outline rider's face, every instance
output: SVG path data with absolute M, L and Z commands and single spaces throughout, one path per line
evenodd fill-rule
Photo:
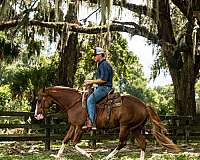
M 95 62 L 99 62 L 101 59 L 101 54 L 97 54 L 96 56 L 95 54 Z

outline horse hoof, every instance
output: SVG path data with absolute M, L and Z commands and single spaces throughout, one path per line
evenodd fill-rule
M 93 158 L 92 154 L 90 153 L 86 155 L 90 160 L 94 159 Z
M 112 158 L 110 157 L 105 157 L 101 160 L 110 160 Z
M 60 156 L 52 154 L 49 156 L 56 158 L 54 159 L 59 159 L 60 157 Z

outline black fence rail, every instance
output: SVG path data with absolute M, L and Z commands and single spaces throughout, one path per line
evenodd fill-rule
M 186 140 L 187 143 L 191 137 L 191 130 L 193 122 L 193 117 L 191 116 L 187 116 L 171 115 L 160 115 L 160 117 L 162 121 L 168 130 L 169 133 L 168 133 L 170 137 L 171 137 L 176 144 L 177 140 Z
M 68 128 L 67 118 L 65 114 L 63 113 L 47 114 L 44 120 L 38 121 L 33 118 L 34 113 L 28 112 L 0 112 L 0 141 L 43 141 L 45 144 L 45 149 L 48 150 L 50 149 L 50 140 L 62 140 Z M 175 142 L 180 139 L 188 141 L 193 134 L 192 124 L 193 120 L 192 117 L 188 116 L 164 115 L 166 116 L 160 115 L 162 121 L 169 131 L 169 135 L 173 140 Z M 98 139 L 99 140 L 115 139 L 118 138 L 119 129 L 112 130 L 98 130 L 97 133 L 92 136 L 88 133 L 84 134 L 82 139 L 93 140 L 94 142 Z M 151 131 L 151 127 L 148 122 L 143 132 L 147 138 L 152 138 Z M 200 130 L 199 133 L 200 136 Z
M 0 112 L 0 141 L 43 141 L 45 144 L 45 149 L 48 150 L 50 149 L 50 140 L 59 140 L 63 139 L 64 134 L 57 134 L 53 132 L 56 130 L 63 129 L 66 131 L 68 127 L 66 120 L 66 115 L 62 113 L 48 114 L 46 115 L 44 120 L 42 120 L 38 121 L 34 119 L 34 113 L 28 112 Z M 59 119 L 59 120 L 63 122 L 59 124 L 56 124 L 53 122 Z

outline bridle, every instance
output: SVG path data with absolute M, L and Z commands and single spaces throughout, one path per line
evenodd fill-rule
M 55 97 L 50 94 L 47 93 L 49 92 L 45 93 L 47 92 L 41 94 L 43 97 L 43 99 L 45 95 L 45 99 L 48 97 L 52 98 L 54 103 L 58 104 L 57 105 L 62 107 L 62 109 L 61 107 L 62 111 L 66 112 L 74 107 L 77 103 L 81 102 L 82 97 L 80 97 L 73 102 L 75 103 L 73 103 L 68 107 L 65 108 L 64 105 L 59 102 Z M 41 104 L 43 109 L 45 108 L 43 107 L 45 103 L 45 101 L 46 100 L 42 99 L 43 103 L 42 101 L 43 104 Z

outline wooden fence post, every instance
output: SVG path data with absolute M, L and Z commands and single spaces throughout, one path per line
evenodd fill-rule
M 192 119 L 190 116 L 187 120 L 186 118 L 185 129 L 185 137 L 187 144 L 189 142 L 190 130 L 191 130 L 190 127 L 192 123 L 192 121 L 191 123 Z
M 27 114 L 26 116 L 25 114 L 24 119 L 25 124 L 28 124 L 28 120 L 29 116 Z M 29 128 L 24 128 L 24 133 L 27 134 L 28 134 L 29 130 Z
M 177 123 L 179 123 L 174 116 L 173 118 L 172 116 L 172 139 L 175 144 L 177 144 L 177 127 L 179 124 Z
M 50 122 L 50 118 L 48 115 L 45 120 L 45 127 L 46 125 L 45 130 L 45 150 L 50 150 L 50 126 L 49 128 Z

